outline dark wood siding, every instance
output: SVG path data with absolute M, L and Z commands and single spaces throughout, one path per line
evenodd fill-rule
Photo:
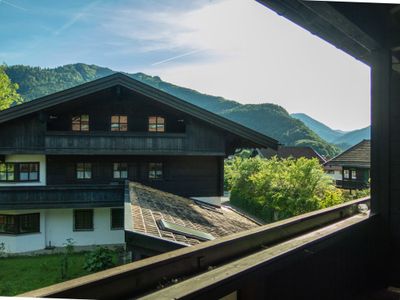
M 50 154 L 144 154 L 179 154 L 224 155 L 225 151 L 226 135 L 223 130 L 189 116 L 141 95 L 121 88 L 119 95 L 117 86 L 92 95 L 81 98 L 78 100 L 59 105 L 47 111 L 47 129 L 45 141 L 46 152 Z M 71 120 L 74 115 L 89 114 L 90 132 L 71 132 Z M 128 132 L 111 132 L 111 115 L 128 115 Z M 148 132 L 148 116 L 163 116 L 166 122 L 165 133 Z
M 375 142 L 375 151 L 378 152 L 386 150 L 385 157 L 386 161 L 382 162 L 382 158 L 380 158 L 379 163 L 385 163 L 383 171 L 390 175 L 384 179 L 387 179 L 390 188 L 381 192 L 386 194 L 380 196 L 384 199 L 378 199 L 383 203 L 388 198 L 383 198 L 383 196 L 388 195 L 390 200 L 385 205 L 386 209 L 390 210 L 390 233 L 393 240 L 394 249 L 392 249 L 393 256 L 390 262 L 395 262 L 395 265 L 393 273 L 394 280 L 399 281 L 400 279 L 400 263 L 398 259 L 400 248 L 400 170 L 400 98 L 400 74 L 392 71 L 391 81 L 390 102 L 389 107 L 385 107 L 385 111 L 390 112 L 390 128 L 388 129 L 384 138 L 389 139 L 390 143 L 389 149 L 385 148 L 381 149 L 383 145 L 380 138 Z M 384 117 L 381 118 L 377 127 L 380 127 L 387 123 L 383 121 Z M 378 188 L 383 190 L 386 186 L 379 185 Z M 386 105 L 386 101 L 382 104 L 379 97 L 379 105 Z M 383 216 L 385 212 L 385 207 L 382 207 Z
M 33 114 L 22 118 L 16 119 L 1 125 L 0 128 L 0 153 L 24 153 L 43 152 L 44 148 L 44 139 L 46 124 L 44 114 Z
M 365 189 L 369 187 L 370 169 L 368 168 L 362 168 L 343 166 L 342 172 L 342 176 L 343 180 L 336 180 L 336 186 L 341 188 L 348 189 Z M 344 173 L 346 170 L 349 171 L 349 178 L 345 178 Z M 355 171 L 356 173 L 356 177 L 354 180 L 352 177 L 352 173 L 350 173 Z
M 47 129 L 50 131 L 71 131 L 71 118 L 76 115 L 88 114 L 90 117 L 89 121 L 90 131 L 110 131 L 111 119 L 111 115 L 124 115 L 128 116 L 128 132 L 148 132 L 148 116 L 163 116 L 166 120 L 166 132 L 175 133 L 181 133 L 185 132 L 185 115 L 155 101 L 121 87 L 114 87 L 91 95 L 80 98 L 78 100 L 59 105 L 53 108 L 48 110 L 48 120 Z
M 113 178 L 112 168 L 114 162 L 127 162 L 129 170 L 128 179 L 132 181 L 137 181 L 150 186 L 179 195 L 186 196 L 213 196 L 222 195 L 223 191 L 221 188 L 223 180 L 221 169 L 221 165 L 222 157 L 217 157 L 189 156 L 185 157 L 163 156 L 47 156 L 47 185 L 72 184 L 96 184 L 123 183 L 123 180 L 118 180 Z M 76 179 L 76 162 L 88 162 L 92 163 L 92 178 L 80 180 Z M 163 165 L 163 180 L 149 180 L 148 175 L 148 165 L 152 162 L 161 162 Z

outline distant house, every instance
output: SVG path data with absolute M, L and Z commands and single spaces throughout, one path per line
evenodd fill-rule
M 224 158 L 233 153 L 236 148 L 253 147 L 277 147 L 277 141 L 262 134 L 177 98 L 122 74 L 115 74 L 0 111 L 0 243 L 4 243 L 6 253 L 17 253 L 40 250 L 45 248 L 62 247 L 66 239 L 72 238 L 77 246 L 83 246 L 100 244 L 117 245 L 125 243 L 124 220 L 124 187 L 126 181 L 134 181 L 175 194 L 217 204 L 219 198 L 223 196 Z
M 199 243 L 257 227 L 261 225 L 255 221 L 233 210 L 227 206 L 213 206 L 152 188 L 132 181 L 129 185 L 129 193 L 125 193 L 125 232 L 127 248 L 132 251 L 132 255 L 135 260 L 144 258 L 180 248 L 195 245 Z
M 357 144 L 325 163 L 324 167 L 326 171 L 335 181 L 337 186 L 346 189 L 361 189 L 369 187 L 370 169 L 370 140 L 364 140 Z
M 325 158 L 320 155 L 317 151 L 310 147 L 283 146 L 278 146 L 278 150 L 261 148 L 256 149 L 257 154 L 261 157 L 266 158 L 271 158 L 274 156 L 284 159 L 292 157 L 292 158 L 297 159 L 302 157 L 310 159 L 315 158 L 319 161 L 321 165 L 326 162 Z

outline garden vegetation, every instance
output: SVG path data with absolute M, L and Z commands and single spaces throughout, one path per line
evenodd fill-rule
M 245 158 L 237 156 L 232 159 L 227 160 L 225 166 L 225 187 L 232 192 L 230 200 L 232 204 L 267 222 L 272 222 L 330 206 L 340 204 L 347 200 L 342 191 L 335 187 L 331 179 L 324 171 L 317 159 L 308 159 L 304 158 L 296 159 L 263 159 L 258 157 L 252 158 Z

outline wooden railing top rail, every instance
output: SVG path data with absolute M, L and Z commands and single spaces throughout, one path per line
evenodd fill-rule
M 187 133 L 182 133 L 166 132 L 162 133 L 152 132 L 130 132 L 102 131 L 91 131 L 85 132 L 63 131 L 46 131 L 46 136 L 49 137 L 65 136 L 72 137 L 78 137 L 83 136 L 88 137 L 95 137 L 99 136 L 104 137 L 127 137 L 160 138 L 185 138 Z
M 0 186 L 0 192 L 3 191 L 41 191 L 64 190 L 101 190 L 113 190 L 118 189 L 122 190 L 125 186 L 122 184 L 92 184 L 80 185 L 72 184 L 70 185 L 54 185 L 38 186 L 40 185 L 34 186 L 18 186 L 20 185 L 12 186 Z
M 23 294 L 20 296 L 37 297 L 93 298 L 104 299 L 112 299 L 137 296 L 154 289 L 161 283 L 174 278 L 192 275 L 205 270 L 210 266 L 215 266 L 223 264 L 238 258 L 261 250 L 299 235 L 350 217 L 358 213 L 358 204 L 369 204 L 371 198 L 367 197 L 328 208 L 308 213 L 232 235 L 190 247 L 184 248 L 97 273 Z

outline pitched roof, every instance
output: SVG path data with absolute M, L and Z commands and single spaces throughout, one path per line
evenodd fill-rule
M 259 224 L 225 206 L 215 207 L 200 203 L 193 200 L 162 191 L 134 182 L 130 182 L 129 185 L 132 215 L 133 231 L 149 235 L 166 240 L 191 245 L 199 244 L 202 240 L 189 236 L 183 235 L 160 229 L 156 222 L 162 220 L 209 234 L 216 238 L 239 232 L 259 226 Z
M 91 94 L 118 85 L 139 93 L 161 103 L 183 112 L 250 141 L 255 144 L 263 147 L 276 149 L 278 146 L 278 141 L 261 133 L 225 118 L 171 95 L 141 82 L 121 73 L 117 73 L 85 83 L 81 85 L 48 95 L 7 109 L 0 112 L 0 124 L 13 119 L 35 112 L 63 103 L 73 100 L 79 97 Z
M 321 155 L 312 148 L 310 147 L 283 146 L 279 146 L 278 150 L 276 151 L 272 149 L 266 149 L 264 148 L 258 149 L 259 153 L 265 158 L 270 158 L 276 155 L 279 158 L 287 158 L 291 157 L 295 159 L 297 159 L 303 157 L 311 159 L 312 158 L 317 158 L 321 164 L 324 164 L 326 161 Z
M 370 144 L 370 140 L 364 140 L 359 143 L 348 149 L 332 159 L 325 163 L 325 165 L 335 165 L 346 166 L 363 167 L 370 168 L 370 150 L 371 146 Z

